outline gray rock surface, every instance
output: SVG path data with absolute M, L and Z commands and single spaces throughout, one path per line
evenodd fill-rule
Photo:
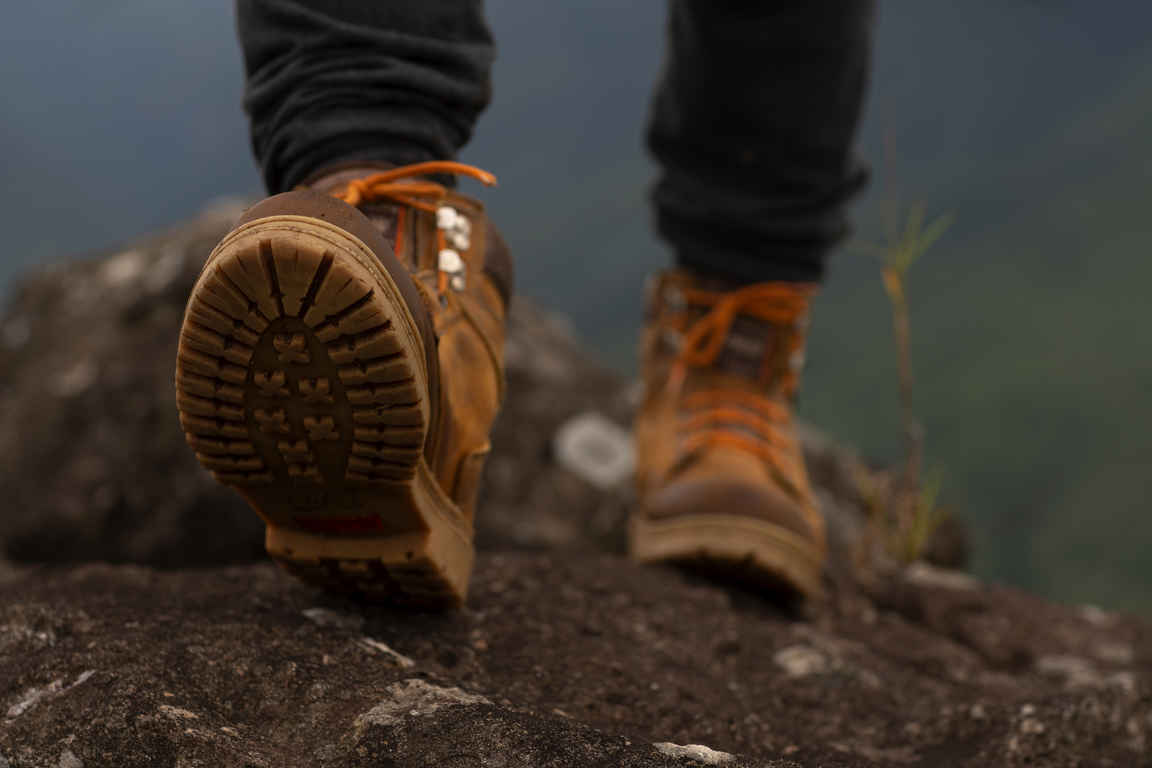
M 1152 638 L 1147 627 L 1117 616 L 1102 624 L 1024 595 L 996 588 L 958 589 L 898 579 L 869 594 L 845 594 L 807 619 L 783 614 L 761 599 L 664 568 L 643 568 L 610 554 L 513 552 L 480 556 L 474 592 L 465 611 L 445 615 L 408 613 L 337 600 L 297 584 L 268 564 L 163 573 L 136 566 L 33 567 L 0 588 L 0 757 L 16 768 L 56 768 L 66 750 L 87 766 L 268 766 L 272 768 L 400 766 L 692 766 L 698 761 L 653 745 L 700 745 L 736 756 L 728 766 L 1147 766 L 1152 734 Z
M 0 486 L 8 498 L 0 522 L 0 649 L 0 768 L 193 767 L 347 768 L 427 766 L 789 766 L 1152 766 L 1152 632 L 1146 624 L 1092 607 L 1063 608 L 924 563 L 901 572 L 877 564 L 857 572 L 866 505 L 857 484 L 865 466 L 826 436 L 804 434 L 809 466 L 834 538 L 829 602 L 790 614 L 761 597 L 671 569 L 641 567 L 620 556 L 630 492 L 619 462 L 627 450 L 610 424 L 626 426 L 636 390 L 589 359 L 560 320 L 523 303 L 513 311 L 509 349 L 509 402 L 496 431 L 478 529 L 482 552 L 470 601 L 460 613 L 420 614 L 347 602 L 301 586 L 262 561 L 259 524 L 243 505 L 199 470 L 175 423 L 171 370 L 182 303 L 203 258 L 237 211 L 220 208 L 181 228 L 109 254 L 28 277 L 0 317 Z M 955 538 L 937 562 L 957 562 Z

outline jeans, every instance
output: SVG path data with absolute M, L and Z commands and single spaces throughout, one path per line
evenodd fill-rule
M 847 234 L 846 204 L 868 175 L 854 157 L 853 146 L 868 75 L 875 0 L 670 0 L 667 56 L 651 109 L 648 144 L 662 169 L 652 195 L 658 232 L 670 244 L 679 265 L 707 275 L 743 282 L 820 280 L 828 252 Z M 246 71 L 245 107 L 249 116 L 254 151 L 270 193 L 290 189 L 323 168 L 362 162 L 397 164 L 455 157 L 490 99 L 494 44 L 484 18 L 482 0 L 237 0 L 238 24 Z

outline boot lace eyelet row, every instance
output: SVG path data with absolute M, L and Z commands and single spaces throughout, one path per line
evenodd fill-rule
M 815 289 L 811 286 L 786 283 L 760 283 L 728 292 L 674 288 L 664 295 L 665 310 L 679 314 L 691 307 L 704 307 L 707 311 L 679 336 L 678 351 L 670 371 L 666 387 L 682 413 L 679 425 L 680 453 L 686 456 L 710 446 L 732 446 L 760 457 L 792 486 L 798 473 L 792 438 L 783 431 L 791 421 L 789 408 L 782 402 L 792 398 L 799 382 L 808 304 Z M 784 349 L 771 355 L 766 338 L 764 359 L 759 377 L 766 390 L 763 394 L 719 387 L 699 388 L 684 396 L 683 391 L 690 371 L 715 365 L 728 340 L 737 316 L 746 315 L 783 328 Z
M 420 177 L 447 173 L 472 177 L 489 186 L 496 185 L 495 175 L 476 167 L 451 161 L 433 161 L 395 168 L 348 182 L 342 189 L 332 194 L 352 206 L 383 200 L 435 214 L 436 220 L 438 263 L 438 293 L 442 299 L 449 290 L 462 291 L 467 287 L 467 253 L 471 246 L 471 222 L 462 212 L 444 202 L 449 194 L 449 189 L 443 185 Z

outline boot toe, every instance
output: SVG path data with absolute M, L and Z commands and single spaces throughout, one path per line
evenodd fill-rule
M 632 554 L 640 560 L 687 563 L 713 570 L 719 568 L 745 581 L 788 588 L 809 596 L 819 596 L 825 549 L 822 531 L 815 529 L 793 500 L 770 486 L 723 478 L 703 478 L 674 481 L 648 495 L 634 517 L 630 532 Z

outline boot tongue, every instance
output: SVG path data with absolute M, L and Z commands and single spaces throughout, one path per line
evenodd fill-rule
M 718 370 L 751 380 L 759 381 L 762 375 L 766 357 L 771 359 L 782 340 L 783 330 L 765 321 L 741 315 L 735 319 L 713 367 Z
M 796 359 L 789 359 L 788 350 L 794 334 L 804 334 L 804 323 L 802 318 L 793 326 L 784 326 L 741 312 L 734 318 L 717 357 L 708 368 L 713 375 L 719 374 L 725 378 L 730 386 L 761 394 L 781 395 L 790 399 L 795 378 L 803 361 L 803 339 L 799 343 Z M 743 288 L 746 284 L 709 276 L 687 273 L 680 287 L 725 294 Z M 705 315 L 708 310 L 702 307 L 690 314 L 691 322 Z
M 330 194 L 341 190 L 351 181 L 387 170 L 393 166 L 380 164 L 349 167 L 321 173 L 311 178 L 302 185 L 316 191 Z M 359 209 L 380 232 L 391 247 L 395 250 L 397 231 L 399 205 L 386 201 L 375 201 L 358 206 Z M 405 261 L 403 255 L 397 254 L 401 261 Z

